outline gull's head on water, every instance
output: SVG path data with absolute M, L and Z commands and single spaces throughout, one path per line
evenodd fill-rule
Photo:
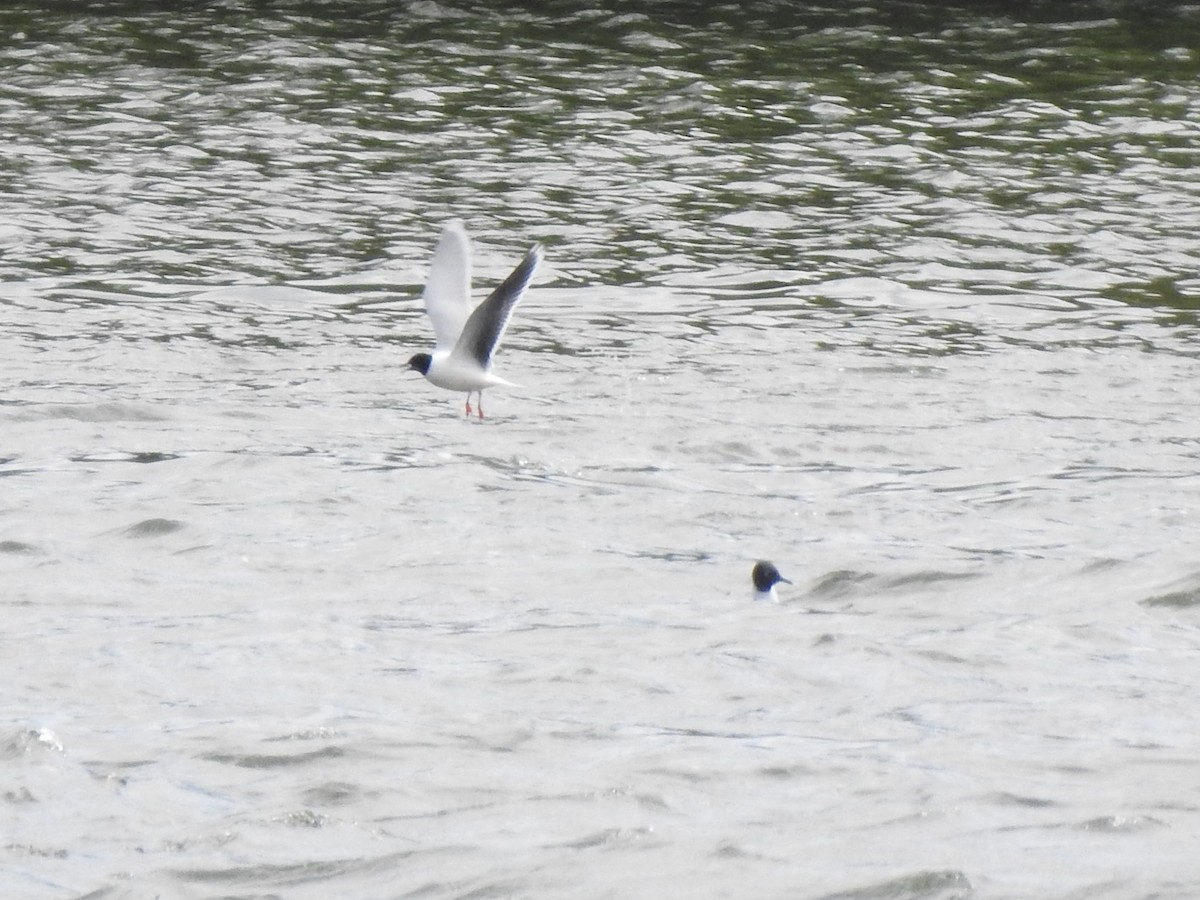
M 417 353 L 411 357 L 408 364 L 409 368 L 417 371 L 423 375 L 427 375 L 432 362 L 432 358 L 431 354 L 425 353 Z
M 780 582 L 791 584 L 790 580 L 784 577 L 773 563 L 766 561 L 757 561 L 753 568 L 751 576 L 754 588 L 754 599 L 758 601 L 777 602 L 778 598 L 775 591 L 775 585 Z

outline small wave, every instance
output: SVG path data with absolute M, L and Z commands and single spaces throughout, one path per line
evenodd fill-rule
M 328 759 L 343 757 L 347 752 L 342 748 L 334 745 L 305 753 L 293 754 L 205 754 L 204 759 L 214 762 L 231 765 L 242 768 L 259 769 L 269 769 L 302 766 Z
M 924 900 L 964 900 L 974 895 L 974 890 L 967 876 L 959 870 L 924 871 L 902 876 L 866 887 L 825 895 L 819 900 L 904 900 L 908 898 Z
M 150 518 L 139 522 L 124 529 L 123 533 L 129 538 L 144 538 L 159 537 L 171 534 L 186 528 L 184 523 L 176 520 L 161 518 Z

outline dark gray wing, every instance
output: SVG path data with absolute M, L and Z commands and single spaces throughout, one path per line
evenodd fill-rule
M 488 368 L 495 350 L 506 329 L 514 308 L 522 297 L 541 260 L 542 250 L 541 245 L 535 245 L 513 271 L 470 315 L 454 348 L 452 355 L 472 360 L 484 369 Z

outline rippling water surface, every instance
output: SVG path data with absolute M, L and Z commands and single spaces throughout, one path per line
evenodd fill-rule
M 1200 647 L 1200 437 L 1195 414 L 1200 268 L 1200 9 L 1177 4 L 1040 4 L 1015 17 L 992 5 L 619 4 L 228 3 L 179 12 L 167 5 L 7 6 L 0 12 L 0 355 L 0 600 L 2 896 L 23 898 L 384 897 L 1194 898 L 1200 890 L 1200 740 L 1194 682 Z M 473 231 L 480 292 L 540 240 L 548 258 L 509 332 L 497 368 L 524 389 L 490 392 L 483 423 L 403 367 L 432 337 L 417 296 L 440 224 L 455 215 Z M 795 581 L 775 607 L 749 603 L 749 567 L 770 557 Z

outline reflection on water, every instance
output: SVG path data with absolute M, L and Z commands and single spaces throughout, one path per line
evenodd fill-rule
M 6 263 L 19 273 L 211 281 L 345 277 L 388 258 L 414 260 L 430 227 L 453 211 L 466 213 L 488 234 L 511 232 L 558 239 L 564 277 L 621 284 L 732 265 L 743 277 L 782 268 L 804 283 L 870 273 L 928 287 L 1024 287 L 1075 296 L 1156 297 L 1166 305 L 1193 285 L 1198 52 L 1187 8 L 1130 20 L 1098 18 L 1029 25 L 1000 14 L 886 4 L 879 12 L 764 4 L 708 11 L 700 28 L 686 7 L 615 13 L 593 10 L 461 10 L 430 5 L 299 5 L 277 15 L 152 12 L 134 16 L 8 13 L 6 126 L 13 131 Z
M 1187 4 L 1054 3 L 1012 14 L 1009 4 L 460 4 L 366 3 L 8 5 L 1 10 L 0 347 L 3 357 L 0 536 L 9 714 L 0 731 L 9 821 L 0 896 L 53 897 L 266 893 L 292 896 L 649 895 L 968 897 L 1191 895 L 1196 746 L 1193 705 L 1197 440 L 1191 408 L 1196 350 L 1200 27 Z M 432 337 L 416 298 L 440 223 L 462 215 L 476 238 L 477 284 L 491 284 L 534 239 L 548 244 L 547 262 L 506 338 L 504 371 L 526 388 L 489 396 L 490 421 L 463 422 L 458 401 L 403 372 L 402 360 Z M 749 565 L 771 557 L 797 582 L 777 607 L 747 606 Z

